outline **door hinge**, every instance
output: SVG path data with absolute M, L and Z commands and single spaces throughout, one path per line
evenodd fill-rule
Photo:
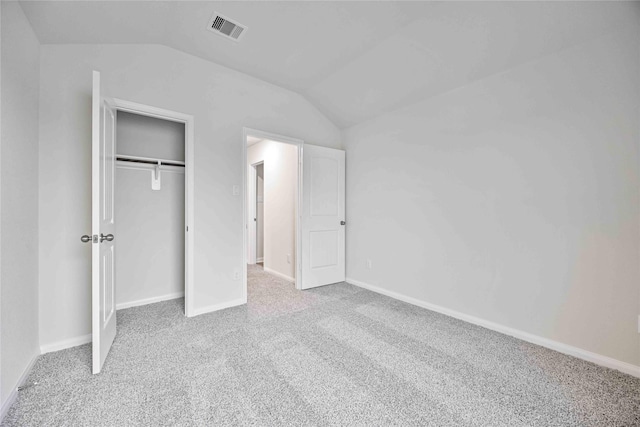
M 92 237 L 92 242 L 95 243 L 99 243 L 99 236 L 96 234 L 95 233 Z

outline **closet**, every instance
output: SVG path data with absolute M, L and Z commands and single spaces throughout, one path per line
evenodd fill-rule
M 116 303 L 118 309 L 183 297 L 185 285 L 185 124 L 119 111 L 117 117 L 116 140 L 115 217 L 118 240 L 116 255 Z

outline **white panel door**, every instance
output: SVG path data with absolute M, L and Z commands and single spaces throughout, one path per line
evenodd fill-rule
M 99 373 L 116 335 L 115 272 L 115 250 L 114 239 L 115 229 L 114 212 L 116 111 L 112 103 L 104 97 L 101 86 L 99 72 L 93 71 L 92 127 L 92 346 L 93 374 Z
M 301 220 L 302 232 L 302 279 L 301 288 L 305 289 L 345 281 L 345 151 L 304 144 L 303 151 L 302 216 Z

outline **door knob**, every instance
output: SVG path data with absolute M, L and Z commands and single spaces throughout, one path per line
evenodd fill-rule
M 344 225 L 343 226 L 347 223 L 344 221 L 340 221 L 340 225 Z
M 81 241 L 85 243 L 91 242 L 92 241 L 92 237 L 88 235 L 85 235 L 81 236 Z
M 100 238 L 100 242 L 102 242 L 105 240 L 109 241 L 113 241 L 114 240 L 114 236 L 113 234 L 109 234 L 105 235 L 102 233 L 101 232 Z

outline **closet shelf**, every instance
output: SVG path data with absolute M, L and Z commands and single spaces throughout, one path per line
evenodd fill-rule
M 166 159 L 153 158 L 137 156 L 118 154 L 116 154 L 116 160 L 119 161 L 148 164 L 151 165 L 172 166 L 185 167 L 185 161 L 170 160 Z

